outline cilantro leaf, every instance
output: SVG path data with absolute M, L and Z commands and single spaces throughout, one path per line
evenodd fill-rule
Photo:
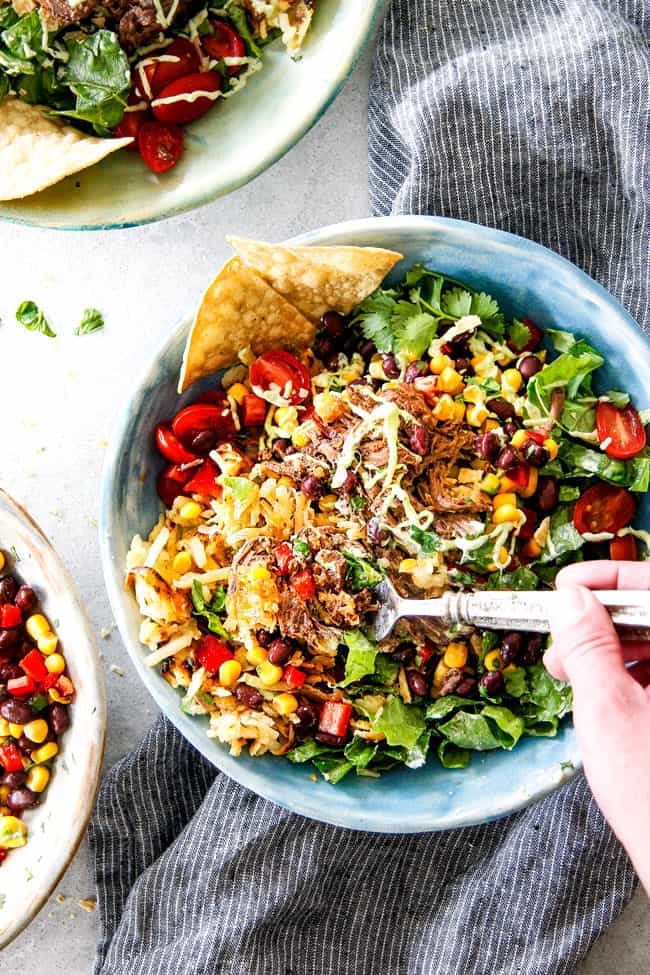
M 73 334 L 78 336 L 90 334 L 104 328 L 104 322 L 102 314 L 96 308 L 85 308 L 80 325 L 75 329 Z
M 379 352 L 391 352 L 395 350 L 395 337 L 392 325 L 392 319 L 397 303 L 392 295 L 384 290 L 378 290 L 364 300 L 359 307 L 352 324 L 359 324 L 366 339 L 373 341 Z
M 416 526 L 411 526 L 411 538 L 419 545 L 422 555 L 429 555 L 434 553 L 440 551 L 444 544 L 444 540 L 436 532 L 430 531 L 425 531 Z
M 512 347 L 518 352 L 524 349 L 531 339 L 531 335 L 530 330 L 526 323 L 518 319 L 514 319 L 507 329 L 507 338 Z
M 427 312 L 418 312 L 415 305 L 407 305 L 414 312 L 406 316 L 400 316 L 392 321 L 396 337 L 396 343 L 399 350 L 417 358 L 421 356 L 429 346 L 436 334 L 439 321 Z M 400 305 L 407 304 L 401 301 Z
M 50 327 L 41 309 L 32 300 L 28 300 L 21 303 L 16 312 L 16 317 L 17 321 L 30 331 L 39 332 L 49 337 L 55 337 L 56 335 Z
M 445 292 L 442 297 L 441 304 L 444 311 L 452 318 L 459 318 L 470 314 L 472 305 L 472 296 L 470 292 L 460 287 L 455 287 Z

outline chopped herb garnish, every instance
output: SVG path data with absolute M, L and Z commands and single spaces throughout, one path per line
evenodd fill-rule
M 55 337 L 56 333 L 51 329 L 41 309 L 32 300 L 28 300 L 21 303 L 16 312 L 16 320 L 27 329 L 31 331 L 39 332 L 49 337 Z
M 104 328 L 104 320 L 102 315 L 96 308 L 85 308 L 80 325 L 74 330 L 74 335 L 80 336 L 90 334 Z

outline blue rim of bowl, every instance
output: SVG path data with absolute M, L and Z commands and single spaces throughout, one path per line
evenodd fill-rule
M 369 40 L 377 26 L 390 0 L 374 0 L 374 8 L 369 16 L 365 31 L 360 43 L 348 61 L 344 64 L 330 93 L 321 101 L 307 121 L 295 128 L 284 142 L 271 152 L 246 174 L 232 180 L 217 192 L 206 192 L 192 202 L 176 206 L 161 214 L 140 220 L 101 224 L 81 224 L 77 226 L 51 226 L 27 219 L 0 214 L 0 219 L 16 225 L 70 232 L 121 230 L 130 229 L 163 221 L 200 208 L 228 195 L 251 182 L 284 157 L 293 147 L 297 145 L 312 127 L 316 125 L 329 109 L 354 71 Z
M 520 799 L 502 809 L 495 800 L 484 816 L 454 814 L 453 819 L 431 822 L 422 815 L 398 828 L 372 817 L 353 826 L 337 815 L 335 808 L 325 803 L 316 812 L 313 802 L 304 803 L 298 790 L 290 803 L 278 797 L 271 778 L 245 766 L 225 750 L 217 752 L 199 722 L 185 722 L 180 707 L 170 715 L 161 683 L 147 679 L 151 672 L 144 664 L 144 652 L 131 639 L 123 603 L 123 586 L 116 581 L 123 573 L 123 566 L 114 568 L 110 542 L 113 525 L 111 512 L 114 483 L 120 454 L 120 446 L 131 423 L 131 405 L 135 392 L 113 429 L 102 473 L 99 520 L 99 540 L 103 574 L 114 616 L 132 662 L 143 682 L 164 714 L 201 754 L 240 785 L 294 813 L 339 827 L 374 832 L 407 834 L 473 826 L 492 821 L 519 811 L 540 800 L 580 773 L 583 765 L 578 756 L 574 756 L 573 767 L 559 775 L 552 765 L 544 769 L 542 781 L 530 790 L 522 791 Z M 363 218 L 326 226 L 291 238 L 291 243 L 310 244 L 342 235 L 364 234 L 376 228 L 387 227 L 397 233 L 418 226 L 430 227 L 432 233 L 450 228 L 476 229 L 487 242 L 514 244 L 541 259 L 566 268 L 603 301 L 629 329 L 628 335 L 636 340 L 646 354 L 650 343 L 638 325 L 608 291 L 565 258 L 544 246 L 511 233 L 452 218 L 411 215 Z M 183 316 L 159 344 L 134 388 L 138 390 L 143 386 L 156 360 L 177 332 L 190 326 L 193 311 Z

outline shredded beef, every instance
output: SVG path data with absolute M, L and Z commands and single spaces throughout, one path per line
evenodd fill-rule
M 354 597 L 345 591 L 337 592 L 320 592 L 317 597 L 318 601 L 324 609 L 329 622 L 336 626 L 347 629 L 358 627 L 363 622 L 358 612 Z
M 314 561 L 313 571 L 316 587 L 320 589 L 338 592 L 344 588 L 347 569 L 347 563 L 344 556 L 337 551 L 324 549 L 317 552 Z
M 157 18 L 157 12 L 153 0 L 138 0 L 134 3 L 129 3 L 118 24 L 117 30 L 120 42 L 125 49 L 130 52 L 149 43 L 159 35 L 163 29 Z M 179 0 L 171 23 L 186 22 L 195 4 L 195 0 Z M 177 0 L 159 0 L 164 13 L 166 17 Z
M 40 0 L 40 5 L 45 12 L 50 22 L 54 22 L 59 26 L 67 26 L 80 21 L 89 16 L 98 5 L 99 0 L 87 0 L 79 5 L 72 7 L 64 0 Z
M 441 697 L 447 696 L 455 691 L 464 679 L 464 674 L 460 669 L 452 668 L 447 674 L 445 680 L 440 689 L 439 693 Z

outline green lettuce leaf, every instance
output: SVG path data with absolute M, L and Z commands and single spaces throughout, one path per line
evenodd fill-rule
M 422 709 L 415 705 L 406 705 L 399 696 L 390 695 L 383 708 L 375 718 L 372 723 L 374 730 L 384 735 L 389 745 L 401 746 L 409 750 L 413 748 L 420 737 L 426 730 Z
M 525 725 L 524 719 L 520 716 L 515 714 L 507 707 L 490 704 L 483 708 L 482 716 L 496 726 L 494 732 L 503 748 L 511 750 L 523 734 Z
M 337 754 L 316 756 L 312 760 L 313 764 L 330 784 L 336 784 L 342 780 L 354 767 L 353 763 Z
M 345 550 L 343 553 L 347 563 L 346 581 L 351 592 L 357 593 L 365 589 L 371 589 L 376 587 L 383 579 L 383 574 L 376 564 L 366 559 L 360 558 Z
M 64 67 L 63 79 L 76 96 L 75 109 L 61 113 L 90 123 L 98 134 L 105 136 L 121 121 L 131 85 L 131 74 L 128 59 L 121 47 L 117 36 L 111 31 L 101 29 L 81 39 L 77 36 L 67 42 L 69 58 Z
M 23 16 L 1 33 L 0 40 L 11 56 L 18 59 L 25 60 L 35 59 L 39 60 L 46 56 L 43 43 L 48 44 L 48 33 L 44 29 L 37 7 L 29 13 Z
M 578 551 L 584 544 L 584 540 L 573 524 L 573 505 L 560 505 L 550 517 L 549 536 L 539 560 L 543 563 L 553 561 L 561 556 Z
M 450 719 L 439 725 L 437 729 L 442 735 L 460 748 L 480 751 L 491 750 L 501 747 L 501 742 L 486 717 L 479 713 L 470 713 L 466 711 L 457 711 Z
M 351 741 L 344 747 L 344 758 L 358 768 L 366 768 L 376 756 L 378 752 L 378 744 L 375 742 L 371 742 L 359 737 L 353 737 Z
M 360 629 L 344 632 L 344 639 L 348 649 L 348 653 L 345 666 L 345 674 L 344 679 L 339 686 L 344 687 L 374 673 L 375 669 L 375 659 L 378 652 L 377 647 Z
M 488 580 L 487 587 L 488 590 L 505 590 L 522 591 L 537 590 L 539 583 L 538 578 L 533 570 L 527 567 L 521 567 L 511 572 L 497 573 L 491 573 Z
M 225 610 L 226 591 L 224 587 L 217 587 L 210 603 L 206 603 L 202 585 L 196 578 L 192 584 L 191 596 L 194 614 L 205 618 L 209 631 L 226 639 L 231 639 L 218 615 Z
M 444 739 L 438 743 L 437 752 L 438 757 L 443 767 L 449 769 L 463 769 L 467 767 L 470 761 L 471 753 L 469 749 L 459 747 L 448 739 Z

